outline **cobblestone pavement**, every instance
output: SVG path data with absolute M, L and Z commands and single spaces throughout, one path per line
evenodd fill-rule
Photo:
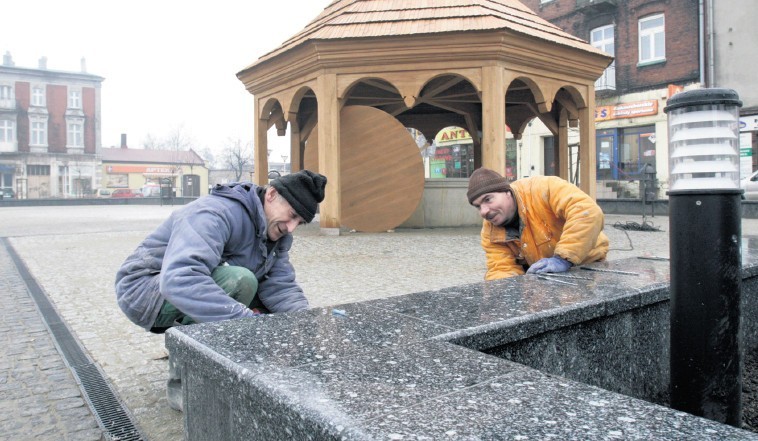
M 54 304 L 59 314 L 103 371 L 148 440 L 182 440 L 181 413 L 171 410 L 165 402 L 167 363 L 163 336 L 150 334 L 130 323 L 120 312 L 114 299 L 113 282 L 117 268 L 134 247 L 176 207 L 164 206 L 75 206 L 71 207 L 7 207 L 0 209 L 0 237 L 9 237 L 9 241 Z M 479 227 L 435 229 L 401 229 L 383 234 L 347 233 L 340 236 L 322 236 L 316 223 L 298 229 L 291 256 L 299 280 L 313 307 L 371 299 L 482 281 L 485 258 L 478 243 Z M 37 439 L 91 440 L 101 437 L 95 420 L 85 403 L 74 379 L 57 350 L 5 249 L 0 248 L 0 342 L 0 440 Z M 606 232 L 611 240 L 610 259 L 647 255 L 668 256 L 668 217 L 647 217 L 661 232 L 624 231 L 612 227 L 615 223 L 642 222 L 641 216 L 606 215 Z M 743 235 L 758 234 L 758 220 L 743 220 Z

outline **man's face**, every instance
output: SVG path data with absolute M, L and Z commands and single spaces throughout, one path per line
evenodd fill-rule
M 272 187 L 268 187 L 265 196 L 264 212 L 267 223 L 267 235 L 270 241 L 276 241 L 285 235 L 294 231 L 297 226 L 305 223 L 304 219 L 298 215 L 288 202 Z
M 516 211 L 516 206 L 511 192 L 492 192 L 483 195 L 474 200 L 472 205 L 478 209 L 481 217 L 495 225 L 500 226 L 507 224 L 513 219 Z

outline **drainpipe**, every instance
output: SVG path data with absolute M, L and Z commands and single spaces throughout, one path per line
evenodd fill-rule
M 713 0 L 708 0 L 708 33 L 709 37 L 708 50 L 708 75 L 706 85 L 709 88 L 717 86 L 714 78 L 715 74 L 714 45 L 714 24 L 713 15 L 714 13 Z
M 699 54 L 700 58 L 699 65 L 699 71 L 700 83 L 701 87 L 706 87 L 705 84 L 705 39 L 706 35 L 704 27 L 704 0 L 699 0 L 698 14 L 699 24 Z

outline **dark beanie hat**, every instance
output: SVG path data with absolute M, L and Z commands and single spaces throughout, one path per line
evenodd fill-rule
M 279 194 L 286 199 L 298 215 L 300 215 L 308 224 L 312 221 L 318 208 L 318 204 L 323 201 L 325 194 L 325 187 L 327 182 L 327 178 L 320 174 L 307 170 L 302 170 L 298 172 L 282 176 L 272 181 L 270 185 L 276 189 Z
M 494 192 L 503 192 L 510 191 L 510 185 L 508 180 L 496 172 L 486 168 L 479 168 L 474 171 L 470 178 L 467 194 L 468 202 L 473 205 L 473 201 L 484 194 Z

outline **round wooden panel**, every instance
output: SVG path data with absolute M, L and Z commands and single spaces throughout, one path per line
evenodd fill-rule
M 368 106 L 346 106 L 341 111 L 340 150 L 341 190 L 341 225 L 358 231 L 377 232 L 394 229 L 412 215 L 421 199 L 424 188 L 423 162 L 417 146 L 411 135 L 399 121 L 383 111 Z M 318 126 L 311 133 L 304 152 L 304 165 L 306 169 L 318 171 Z

